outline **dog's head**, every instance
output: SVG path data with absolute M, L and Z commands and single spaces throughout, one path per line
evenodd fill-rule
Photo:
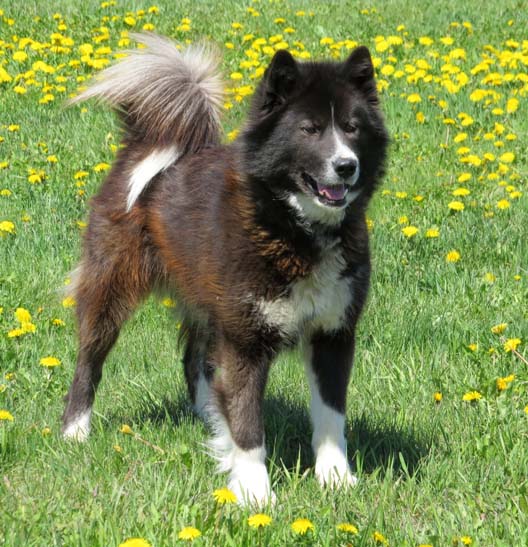
M 342 63 L 299 63 L 286 51 L 277 51 L 255 93 L 248 124 L 244 132 L 246 167 L 251 175 L 268 185 L 278 198 L 286 201 L 306 221 L 334 225 L 342 222 L 349 204 L 360 198 L 368 199 L 382 173 L 387 141 L 387 135 L 379 108 L 372 62 L 367 47 L 359 47 Z

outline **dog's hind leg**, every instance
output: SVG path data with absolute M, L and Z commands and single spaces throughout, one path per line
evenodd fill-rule
M 74 295 L 77 302 L 77 314 L 79 337 L 79 349 L 77 363 L 72 384 L 66 398 L 66 406 L 62 419 L 62 429 L 64 437 L 79 440 L 85 440 L 89 434 L 92 408 L 96 390 L 101 378 L 103 365 L 105 359 L 118 337 L 121 326 L 130 315 L 145 292 L 145 284 L 142 280 L 141 269 L 132 254 L 110 263 L 84 260 L 76 273 Z
M 211 403 L 211 385 L 214 369 L 207 359 L 210 351 L 211 337 L 206 327 L 193 324 L 190 326 L 185 326 L 185 350 L 183 358 L 184 371 L 189 394 L 195 410 L 197 414 L 204 418 L 206 417 L 208 409 Z

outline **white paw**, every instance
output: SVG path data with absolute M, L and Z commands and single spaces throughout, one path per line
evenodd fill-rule
M 64 426 L 63 431 L 63 436 L 65 439 L 69 439 L 77 441 L 82 442 L 86 441 L 89 435 L 90 429 L 91 408 L 82 414 L 77 416 L 66 425 Z
M 231 473 L 228 484 L 228 488 L 236 495 L 238 504 L 245 507 L 255 506 L 258 507 L 264 507 L 270 505 L 274 505 L 276 501 L 276 496 L 272 490 L 265 467 L 263 471 L 259 470 L 250 477 L 247 476 L 243 477 L 235 473 Z
M 236 494 L 239 505 L 248 506 L 254 505 L 262 507 L 275 502 L 275 496 L 272 491 L 268 474 L 264 461 L 265 457 L 265 451 L 264 447 L 259 447 L 248 451 L 244 451 L 238 448 L 235 448 L 232 455 L 232 464 L 230 469 L 228 487 Z
M 317 454 L 315 469 L 315 473 L 319 483 L 323 487 L 336 488 L 354 486 L 358 480 L 356 476 L 351 472 L 350 467 L 345 454 L 336 446 L 328 445 L 320 448 Z

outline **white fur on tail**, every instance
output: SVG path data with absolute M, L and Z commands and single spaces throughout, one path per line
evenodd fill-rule
M 176 146 L 170 146 L 170 147 L 153 151 L 136 165 L 133 170 L 129 180 L 129 191 L 127 199 L 127 212 L 131 209 L 137 199 L 146 187 L 152 178 L 160 172 L 171 166 L 179 157 L 178 151 Z

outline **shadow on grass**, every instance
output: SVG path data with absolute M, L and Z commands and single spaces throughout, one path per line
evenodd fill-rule
M 384 474 L 390 471 L 394 475 L 413 477 L 416 473 L 422 460 L 429 454 L 432 443 L 431 439 L 426 440 L 418 436 L 406 425 L 399 426 L 385 423 L 379 424 L 362 416 L 348 421 L 346 434 L 348 442 L 348 454 L 353 460 L 353 467 L 360 467 L 363 473 L 371 474 L 377 470 Z M 311 448 L 311 426 L 307 409 L 301 405 L 278 398 L 268 397 L 265 404 L 266 433 L 268 446 L 273 452 L 277 461 L 281 460 L 288 469 L 294 469 L 299 462 L 302 471 L 315 464 Z
M 427 440 L 420 438 L 407 426 L 400 426 L 384 423 L 374 423 L 363 415 L 347 422 L 348 453 L 353 460 L 353 467 L 360 467 L 363 473 L 371 474 L 377 471 L 405 477 L 414 477 L 422 460 L 428 455 L 432 444 L 432 439 Z M 266 436 L 269 454 L 278 465 L 280 461 L 288 469 L 295 469 L 299 464 L 301 472 L 315 465 L 311 447 L 311 426 L 307 407 L 293 401 L 267 395 L 264 405 Z M 170 422 L 172 426 L 177 427 L 182 424 L 201 423 L 201 419 L 195 415 L 187 397 L 182 394 L 176 399 L 165 398 L 159 401 L 150 401 L 133 417 L 134 421 L 156 424 Z

